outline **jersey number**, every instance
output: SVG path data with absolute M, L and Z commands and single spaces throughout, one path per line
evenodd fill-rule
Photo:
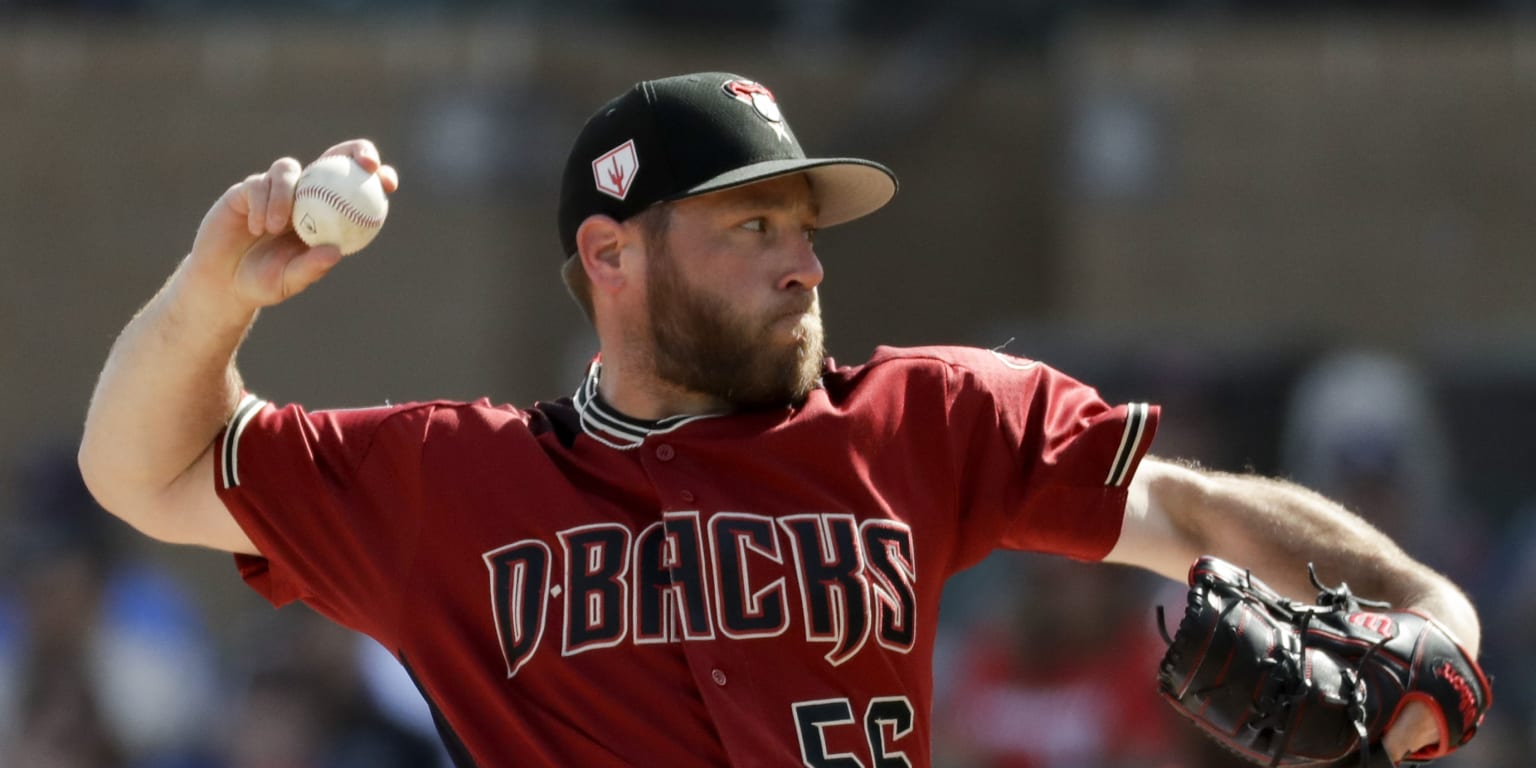
M 851 702 L 847 697 L 794 703 L 793 708 L 803 764 L 809 768 L 865 768 L 865 763 L 852 753 L 828 753 L 824 728 L 851 725 L 856 722 Z M 888 751 L 888 745 L 912 733 L 915 717 L 910 701 L 904 696 L 872 698 L 863 716 L 863 728 L 873 768 L 912 768 L 912 764 L 903 751 Z

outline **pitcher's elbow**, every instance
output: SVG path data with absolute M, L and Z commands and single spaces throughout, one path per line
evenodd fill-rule
M 86 488 L 99 505 L 111 513 L 114 506 L 111 485 L 108 481 L 108 473 L 105 469 L 104 463 L 94 441 L 88 432 L 82 439 L 76 454 L 76 462 L 82 480 Z
M 87 435 L 82 441 L 76 456 L 77 464 L 84 486 L 102 509 L 146 535 L 157 538 L 150 528 L 148 516 L 142 511 L 153 508 L 153 504 L 146 501 L 146 494 L 134 488 L 133 484 L 127 480 L 125 471 L 103 448 L 98 441 Z

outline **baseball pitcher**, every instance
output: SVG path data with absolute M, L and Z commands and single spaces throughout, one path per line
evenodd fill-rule
M 841 365 L 825 355 L 818 289 L 824 275 L 814 233 L 877 211 L 898 191 L 892 171 L 868 159 L 807 157 L 769 88 L 734 74 L 702 73 L 640 82 L 598 110 L 575 139 L 563 176 L 557 222 L 565 283 L 596 329 L 601 351 L 573 395 L 526 406 L 438 401 L 329 412 L 270 402 L 240 379 L 234 356 L 259 311 L 305 290 L 343 258 L 336 246 L 303 244 L 290 224 L 300 163 L 286 158 L 230 187 L 207 213 L 185 260 L 115 342 L 94 394 L 79 455 L 83 475 L 103 506 L 151 537 L 232 551 L 243 580 L 275 605 L 299 600 L 390 648 L 429 700 L 459 766 L 781 766 L 903 768 L 928 765 L 932 659 L 940 595 L 946 579 L 1000 547 L 1137 565 L 1182 580 L 1205 554 L 1239 565 L 1286 595 L 1309 591 L 1306 568 L 1425 618 L 1394 626 L 1437 633 L 1434 648 L 1458 654 L 1460 685 L 1404 680 L 1389 712 L 1340 711 L 1345 753 L 1428 760 L 1461 746 L 1487 706 L 1486 682 L 1474 665 L 1480 627 L 1468 599 L 1359 518 L 1306 489 L 1262 478 L 1212 473 L 1147 456 L 1161 414 L 1155 405 L 1105 403 L 1094 389 L 1041 362 L 991 350 L 954 347 L 882 348 L 861 364 Z M 332 146 L 393 192 L 399 180 L 369 141 Z M 1281 734 L 1250 749 L 1261 762 L 1285 751 L 1286 719 L 1236 724 Z M 1337 687 L 1366 709 L 1375 676 L 1359 676 Z M 1172 663 L 1161 675 L 1182 689 L 1183 674 Z

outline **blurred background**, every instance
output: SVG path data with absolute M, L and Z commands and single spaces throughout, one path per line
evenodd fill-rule
M 115 334 L 174 268 L 208 205 L 230 184 L 288 154 L 306 161 L 341 138 L 371 136 L 403 176 L 384 235 L 316 288 L 262 318 L 240 356 L 247 383 L 267 398 L 321 408 L 445 397 L 530 403 L 572 392 L 596 343 L 557 278 L 556 192 L 567 145 L 590 111 L 638 79 L 699 70 L 732 70 L 770 85 L 809 152 L 878 158 L 899 172 L 903 189 L 886 211 L 820 237 L 829 346 L 840 363 L 860 362 L 878 344 L 971 343 L 1042 359 L 1098 386 L 1111 401 L 1150 400 L 1165 405 L 1156 453 L 1294 478 L 1343 500 L 1468 588 L 1484 612 L 1486 666 L 1497 678 L 1498 703 L 1480 739 L 1445 765 L 1527 766 L 1536 738 L 1536 582 L 1536 497 L 1525 436 L 1536 432 L 1536 222 L 1536 1 L 1384 2 L 917 0 L 276 2 L 248 0 L 0 0 L 0 765 L 33 768 L 333 768 L 440 765 L 424 708 L 383 651 L 295 606 L 276 612 L 243 586 L 225 555 L 146 542 L 93 507 L 72 461 L 89 392 Z M 1181 587 L 1127 571 L 1007 553 L 955 578 L 946 601 L 936 675 L 936 765 L 1112 768 L 1232 766 L 1155 698 L 1153 603 L 1180 604 Z

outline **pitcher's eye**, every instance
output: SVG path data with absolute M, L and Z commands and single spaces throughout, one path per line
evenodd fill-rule
M 751 231 L 758 232 L 762 232 L 766 231 L 766 219 L 759 217 L 744 222 L 740 226 Z

